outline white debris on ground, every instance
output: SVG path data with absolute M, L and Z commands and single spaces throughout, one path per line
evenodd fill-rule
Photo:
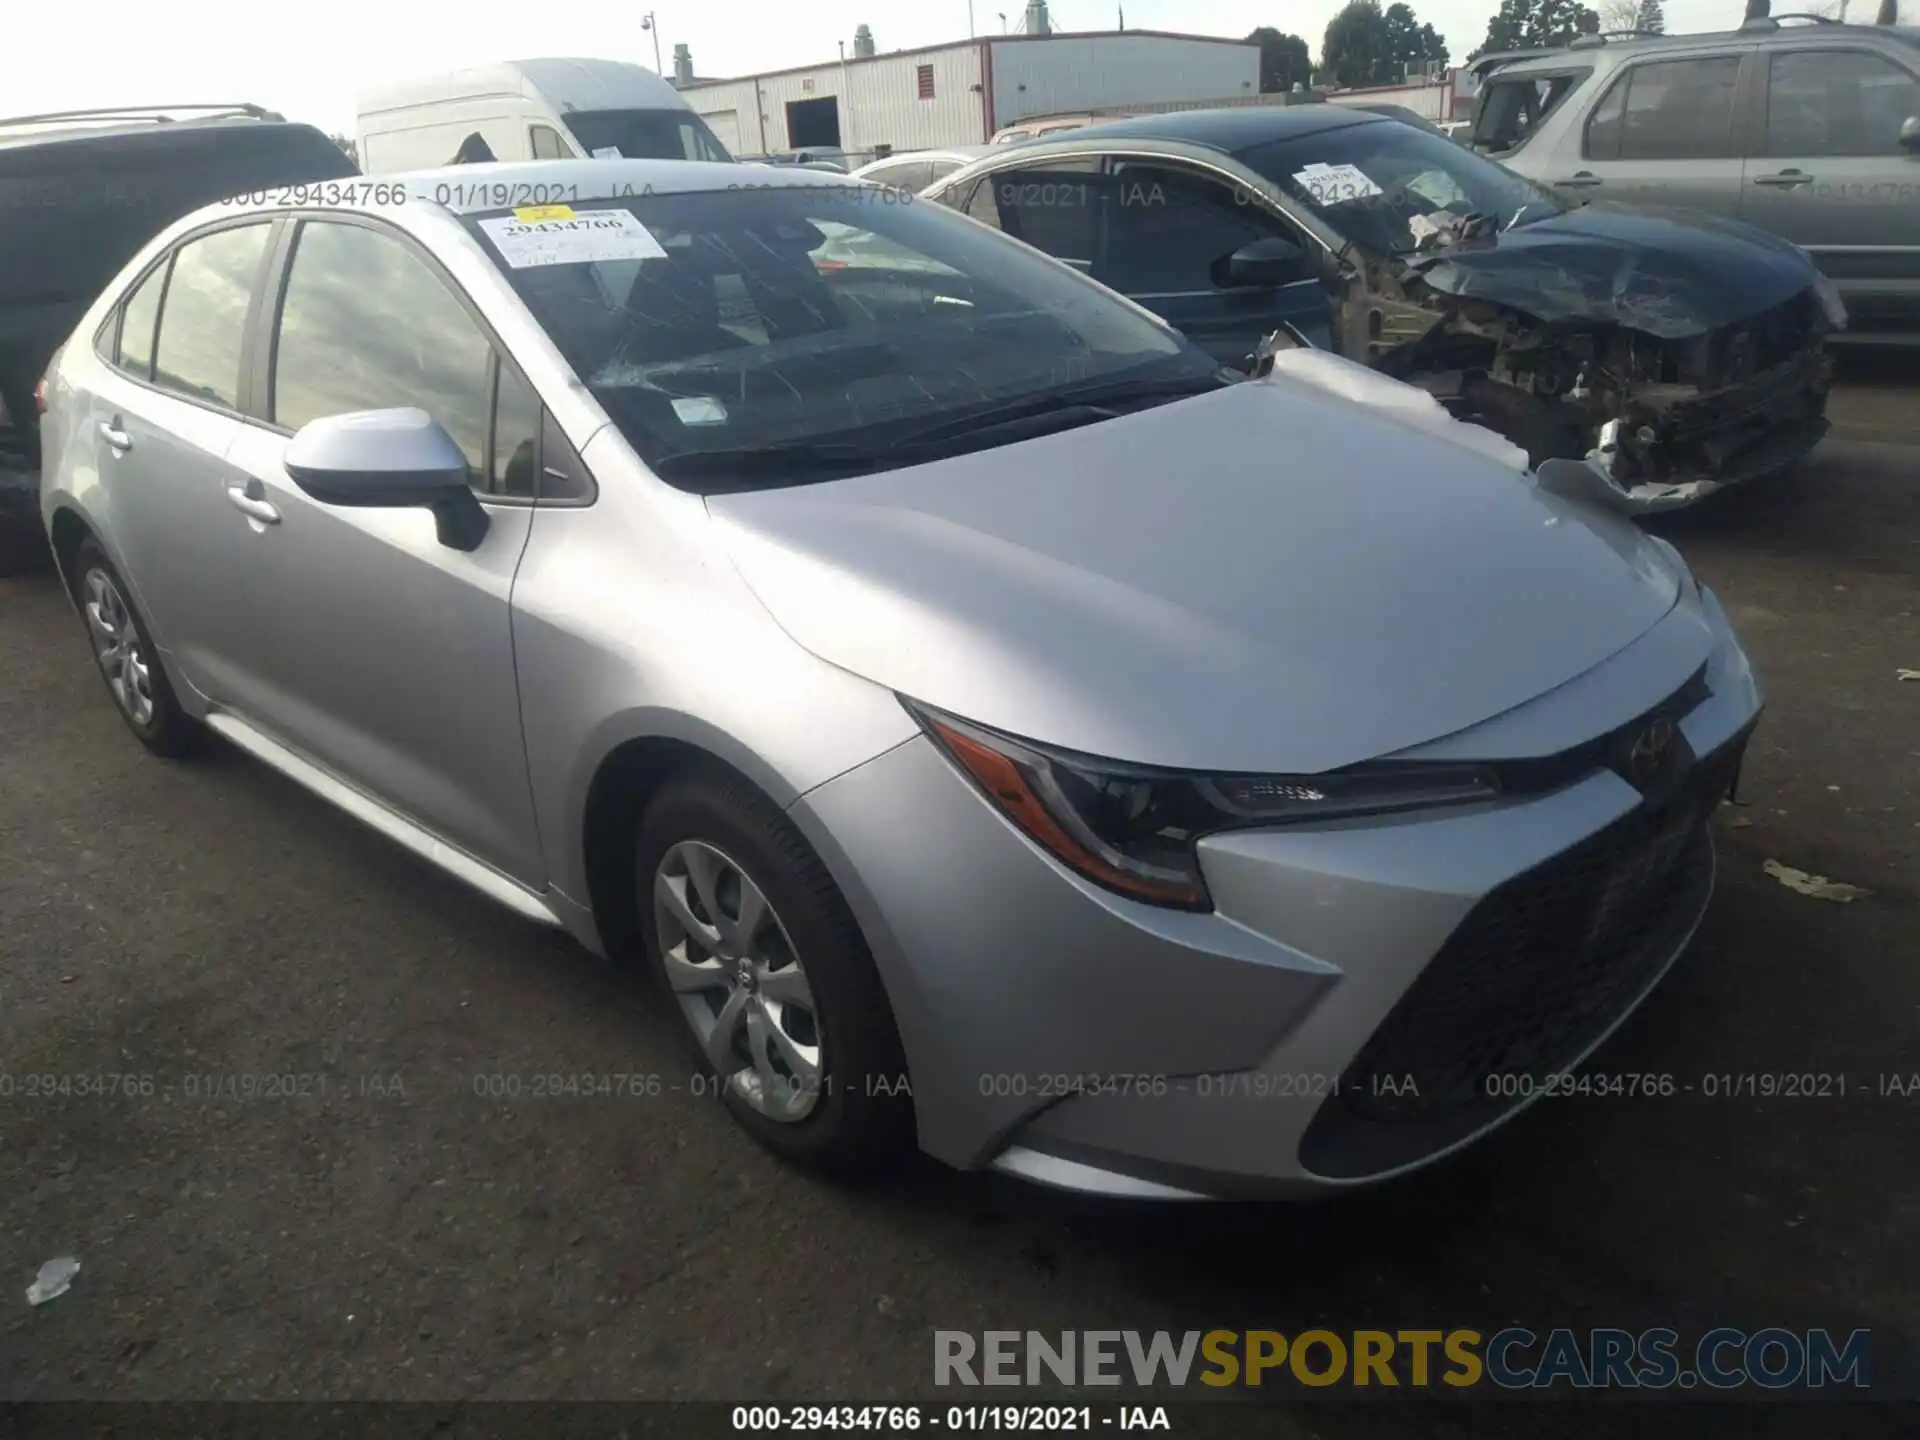
M 1870 890 L 1841 882 L 1785 865 L 1773 858 L 1763 862 L 1763 871 L 1774 878 L 1783 886 L 1805 896 L 1845 904 L 1872 894 Z
M 67 1293 L 80 1270 L 80 1262 L 73 1256 L 53 1258 L 43 1264 L 34 1283 L 27 1289 L 26 1296 L 30 1306 L 40 1306 Z
M 1920 669 L 1899 668 L 1896 672 L 1896 678 L 1900 681 L 1920 681 Z

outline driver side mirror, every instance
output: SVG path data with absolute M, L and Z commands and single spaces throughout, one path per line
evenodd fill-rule
M 1898 136 L 1898 144 L 1910 154 L 1920 154 L 1920 115 L 1908 117 L 1902 124 Z
M 1277 288 L 1308 277 L 1306 255 L 1298 245 L 1276 237 L 1253 241 L 1214 265 L 1213 281 L 1219 288 Z
M 471 489 L 467 458 L 447 432 L 422 409 L 403 408 L 349 413 L 314 420 L 295 433 L 284 454 L 283 468 L 305 493 L 323 504 L 347 507 L 431 509 L 435 517 L 437 537 L 442 544 L 465 552 L 477 548 L 489 529 L 489 519 Z

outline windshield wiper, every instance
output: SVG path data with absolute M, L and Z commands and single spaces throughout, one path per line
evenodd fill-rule
M 679 452 L 652 459 L 649 467 L 662 477 L 736 476 L 753 482 L 776 481 L 787 476 L 817 478 L 827 474 L 854 475 L 897 461 L 897 447 L 828 443 L 790 442 L 753 447 L 725 448 Z
M 1167 401 L 1217 390 L 1246 377 L 1221 369 L 1204 376 L 1084 385 L 982 410 L 885 440 L 866 442 L 782 442 L 762 446 L 685 451 L 663 456 L 648 463 L 662 477 L 736 477 L 749 485 L 776 484 L 784 479 L 813 480 L 907 466 L 981 447 L 974 444 L 1011 431 L 1021 438 L 1115 417 L 1146 401 Z
M 1144 401 L 1169 401 L 1214 391 L 1234 382 L 1217 370 L 1206 375 L 1121 382 L 1099 382 L 1070 387 L 1031 398 L 979 410 L 903 435 L 897 444 L 914 450 L 954 438 L 983 436 L 1005 428 L 1022 427 L 1036 420 L 1057 418 L 1069 425 L 1116 417 Z

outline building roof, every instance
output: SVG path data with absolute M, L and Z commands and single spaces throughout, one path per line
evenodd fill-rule
M 1160 139 L 1202 145 L 1233 155 L 1259 144 L 1365 123 L 1380 123 L 1381 117 L 1368 109 L 1323 104 L 1229 108 L 1172 112 L 1104 122 L 1085 133 L 1088 144 L 1102 144 L 1115 139 Z
M 1054 32 L 1044 35 L 981 35 L 971 38 L 880 53 L 870 57 L 847 56 L 843 59 L 833 58 L 810 64 L 720 78 L 699 77 L 678 87 L 683 91 L 710 86 L 799 74 L 939 53 L 987 44 L 1019 44 L 1096 39 L 1161 39 L 1257 48 L 1257 42 L 1223 36 L 1141 29 L 1116 31 Z

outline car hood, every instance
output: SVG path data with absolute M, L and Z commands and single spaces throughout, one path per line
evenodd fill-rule
M 1577 320 L 1616 323 L 1663 339 L 1684 339 L 1745 319 L 1791 299 L 1813 284 L 1818 272 L 1804 252 L 1789 242 L 1743 223 L 1710 217 L 1593 204 L 1410 260 L 1411 266 L 1435 291 L 1512 307 L 1546 322 Z
M 1194 770 L 1319 772 L 1445 736 L 1535 698 L 1623 650 L 1672 609 L 1680 578 L 1666 556 L 1626 520 L 1537 487 L 1525 471 L 1488 456 L 1474 427 L 1458 426 L 1461 441 L 1310 382 L 1273 377 L 1039 439 L 893 471 L 800 487 L 711 496 L 708 508 L 741 575 L 787 633 L 818 657 L 912 698 L 1017 736 L 1107 758 Z

